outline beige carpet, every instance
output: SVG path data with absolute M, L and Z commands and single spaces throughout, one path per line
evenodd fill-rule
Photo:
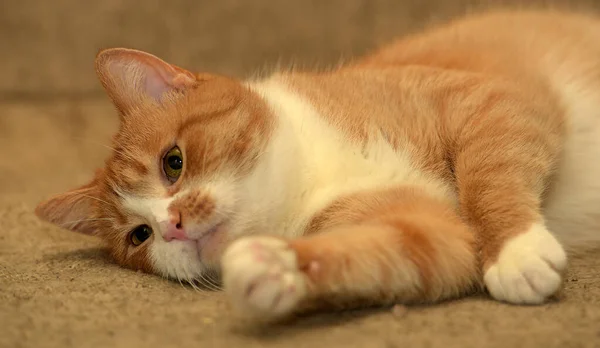
M 394 313 L 388 309 L 317 315 L 282 326 L 257 329 L 233 319 L 223 293 L 201 292 L 156 277 L 122 269 L 112 263 L 97 240 L 64 231 L 39 222 L 31 212 L 38 200 L 84 182 L 107 154 L 105 146 L 116 126 L 115 114 L 95 82 L 91 65 L 94 54 L 99 47 L 126 44 L 155 52 L 191 69 L 207 69 L 238 75 L 278 62 L 333 63 L 341 56 L 360 53 L 380 41 L 421 25 L 427 18 L 453 15 L 476 1 L 361 0 L 333 1 L 173 1 L 160 7 L 141 1 L 80 2 L 65 0 L 50 2 L 26 0 L 4 4 L 0 14 L 0 37 L 4 44 L 0 53 L 0 213 L 0 347 L 446 347 L 600 347 L 600 250 L 572 260 L 566 288 L 557 301 L 540 307 L 520 307 L 504 305 L 479 297 L 432 306 L 408 308 L 404 313 Z

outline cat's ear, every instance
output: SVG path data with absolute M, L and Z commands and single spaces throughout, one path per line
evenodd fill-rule
M 41 219 L 66 229 L 77 232 L 90 235 L 95 235 L 97 231 L 97 211 L 95 208 L 98 199 L 98 184 L 95 178 L 92 182 L 75 189 L 59 194 L 40 203 L 35 210 L 35 214 Z
M 182 91 L 196 86 L 198 82 L 194 74 L 189 71 L 168 63 L 151 54 L 137 50 L 121 48 L 113 48 L 100 51 L 96 57 L 95 64 L 97 75 L 108 94 L 122 114 L 126 114 L 132 109 L 149 98 L 160 103 L 164 96 L 171 91 Z

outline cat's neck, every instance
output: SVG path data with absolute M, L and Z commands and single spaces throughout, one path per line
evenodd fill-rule
M 307 151 L 305 138 L 303 132 L 308 130 L 302 128 L 303 120 L 310 116 L 315 111 L 304 100 L 290 91 L 276 78 L 270 78 L 265 80 L 249 82 L 246 84 L 266 101 L 274 115 L 274 128 L 271 138 L 256 167 L 243 186 L 246 190 L 243 195 L 241 204 L 246 204 L 252 209 L 244 209 L 246 215 L 240 219 L 243 225 L 240 229 L 250 233 L 258 232 L 265 233 L 274 233 L 291 237 L 302 234 L 312 213 L 306 209 L 306 199 L 310 192 L 310 186 L 312 172 L 308 170 L 311 160 L 309 156 L 314 156 L 313 150 Z

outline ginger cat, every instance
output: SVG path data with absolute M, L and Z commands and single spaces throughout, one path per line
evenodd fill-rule
M 242 81 L 222 76 L 192 73 L 144 52 L 120 48 L 101 51 L 95 60 L 98 77 L 118 110 L 121 126 L 113 141 L 114 151 L 90 183 L 42 202 L 35 211 L 43 219 L 72 230 L 105 238 L 116 261 L 124 266 L 190 282 L 200 281 L 218 274 L 234 308 L 256 319 L 278 319 L 306 308 L 344 307 L 366 304 L 431 302 L 465 295 L 484 286 L 494 299 L 515 304 L 542 304 L 560 289 L 567 262 L 565 248 L 600 242 L 600 23 L 589 16 L 547 11 L 500 11 L 468 16 L 400 40 L 364 58 L 324 73 L 279 72 L 263 79 Z

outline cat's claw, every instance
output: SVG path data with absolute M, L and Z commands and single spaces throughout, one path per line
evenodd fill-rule
M 303 273 L 298 269 L 296 253 L 290 248 L 288 243 L 278 238 L 262 236 L 242 238 L 232 243 L 225 251 L 221 262 L 224 289 L 235 309 L 245 316 L 265 320 L 275 319 L 288 314 L 295 309 L 299 301 L 306 296 L 306 282 Z
M 566 268 L 567 262 L 566 253 L 560 244 L 544 226 L 535 224 L 528 231 L 508 241 L 499 256 L 498 261 L 485 272 L 484 279 L 485 284 L 491 296 L 497 300 L 517 304 L 541 304 L 558 291 L 562 285 L 563 273 Z

